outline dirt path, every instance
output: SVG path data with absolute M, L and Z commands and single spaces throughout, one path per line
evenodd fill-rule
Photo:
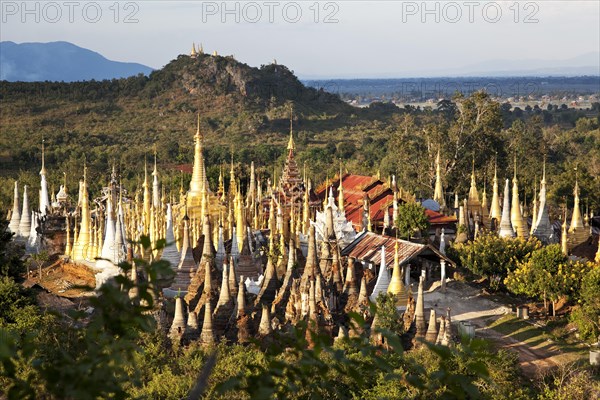
M 558 365 L 555 359 L 559 354 L 548 350 L 540 349 L 536 349 L 523 342 L 510 337 L 496 331 L 485 326 L 483 327 L 479 326 L 476 330 L 478 336 L 491 340 L 501 347 L 509 349 L 517 352 L 519 357 L 520 366 L 526 376 L 530 378 L 534 378 L 541 372 Z M 474 320 L 473 323 L 477 324 Z
M 433 308 L 438 316 L 445 315 L 449 307 L 453 322 L 468 321 L 476 327 L 476 335 L 494 341 L 500 348 L 506 348 L 516 351 L 519 357 L 520 365 L 525 375 L 532 378 L 541 371 L 557 365 L 560 361 L 561 354 L 546 348 L 537 348 L 487 327 L 494 321 L 507 314 L 511 313 L 511 307 L 496 302 L 481 294 L 479 289 L 460 282 L 450 282 L 447 287 L 446 292 L 442 293 L 439 287 L 435 287 L 432 291 L 424 293 L 425 307 L 429 309 Z

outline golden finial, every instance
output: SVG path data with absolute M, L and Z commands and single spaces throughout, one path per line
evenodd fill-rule
M 201 135 L 200 128 L 200 113 L 198 113 L 197 116 L 197 130 L 195 135 L 195 139 L 200 140 L 202 140 L 203 139 Z
M 574 169 L 575 171 L 575 181 L 574 196 L 576 196 L 577 197 L 579 193 L 578 182 L 578 165 L 576 164 Z
M 85 154 L 84 156 L 84 183 L 88 182 L 87 181 L 87 162 Z

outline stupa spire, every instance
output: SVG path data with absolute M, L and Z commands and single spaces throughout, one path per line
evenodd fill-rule
M 212 319 L 213 317 L 212 313 L 212 309 L 210 301 L 205 302 L 205 311 L 203 324 L 201 333 L 200 337 L 200 341 L 202 345 L 211 346 L 215 343 L 215 338 L 213 330 L 213 323 Z
M 497 175 L 497 164 L 495 160 L 494 167 L 493 190 L 492 201 L 491 199 L 490 216 L 491 219 L 496 219 L 496 223 L 498 224 L 502 216 L 502 211 L 500 207 L 498 182 Z M 498 227 L 495 228 L 498 229 Z
M 144 170 L 143 193 L 143 203 L 144 225 L 144 234 L 149 234 L 150 230 L 151 206 L 151 199 L 149 185 L 147 170 L 147 161 L 145 158 L 144 166 Z
M 436 160 L 436 179 L 433 199 L 441 205 L 445 205 L 445 201 L 443 193 L 442 180 L 441 175 L 440 154 L 440 150 L 438 149 Z
M 425 335 L 426 331 L 425 319 L 424 312 L 424 302 L 423 283 L 424 279 L 421 275 L 419 282 L 417 298 L 415 315 L 415 319 L 417 331 L 417 336 L 421 337 Z
M 293 108 L 294 107 L 290 106 L 290 134 L 288 143 L 287 148 L 288 151 L 295 151 L 295 145 L 293 137 Z
M 514 172 L 512 193 L 511 216 L 511 222 L 514 231 L 518 237 L 528 238 L 528 232 L 525 225 L 521 211 L 519 196 L 518 182 L 517 175 L 517 163 L 516 154 L 515 152 L 514 161 Z
M 534 195 L 532 209 L 532 221 L 530 231 L 530 235 L 533 234 L 534 228 L 535 230 L 537 216 L 538 212 L 537 203 L 538 203 L 537 192 L 537 176 L 534 182 Z
M 514 233 L 510 218 L 510 211 L 509 200 L 510 192 L 509 181 L 510 180 L 506 179 L 503 202 L 502 216 L 501 218 L 499 230 L 499 236 L 504 237 L 515 237 L 515 233 Z
M 80 186 L 80 191 L 79 195 L 81 200 L 81 220 L 77 237 L 73 247 L 73 260 L 79 261 L 88 260 L 88 247 L 91 247 L 90 238 L 90 219 L 89 202 L 87 188 L 87 166 L 84 162 L 84 178 Z
M 408 294 L 406 288 L 402 279 L 402 273 L 399 261 L 399 245 L 396 239 L 394 254 L 394 262 L 392 276 L 391 280 L 388 287 L 388 293 L 391 293 L 395 295 L 397 299 L 397 304 L 406 304 L 408 298 Z
M 43 139 L 42 142 L 42 166 L 40 172 L 40 178 L 41 182 L 39 196 L 39 209 L 42 216 L 46 215 L 47 211 L 50 207 L 50 203 L 48 193 L 48 189 L 46 177 L 47 173 L 45 166 L 45 144 Z
M 377 279 L 376 283 L 370 298 L 371 302 L 375 302 L 380 292 L 387 293 L 390 283 L 390 279 L 387 270 L 385 255 L 385 246 L 381 246 L 381 257 L 379 273 Z
M 578 178 L 578 174 L 577 167 L 575 167 L 575 171 L 576 175 L 574 191 L 573 190 L 574 200 L 574 206 L 571 221 L 568 232 L 573 233 L 576 229 L 580 228 L 584 228 L 584 227 L 579 204 L 580 202 L 579 193 Z
M 478 191 L 476 186 L 475 165 L 475 160 L 473 156 L 472 165 L 472 169 L 470 187 L 468 197 L 468 201 L 467 203 L 469 210 L 473 212 L 473 215 L 477 211 L 481 204 L 480 201 Z
M 546 204 L 546 160 L 544 159 L 542 178 L 540 186 L 539 197 L 539 208 L 536 217 L 535 226 L 532 234 L 542 242 L 542 243 L 547 244 L 551 242 L 551 238 L 553 234 L 553 229 L 549 219 L 548 208 Z
M 9 230 L 16 235 L 18 234 L 19 230 L 20 216 L 21 218 L 20 211 L 19 202 L 18 181 L 15 181 L 14 186 L 13 208 L 9 225 Z
M 194 136 L 194 160 L 189 192 L 188 199 L 190 203 L 189 205 L 198 205 L 201 201 L 201 193 L 205 185 L 206 180 L 203 153 L 203 142 L 204 138 L 200 130 L 200 114 L 197 115 L 197 130 Z
M 154 153 L 154 168 L 152 173 L 153 181 L 152 201 L 152 205 L 155 209 L 159 209 L 161 207 L 160 196 L 159 180 L 159 176 L 157 168 L 157 153 L 155 148 Z
M 110 264 L 116 264 L 115 256 L 115 241 L 116 227 L 113 209 L 112 196 L 109 195 L 107 199 L 106 211 L 105 235 L 101 251 L 101 259 L 95 264 L 99 268 L 105 268 L 110 267 Z
M 430 315 L 429 322 L 425 338 L 426 341 L 431 343 L 435 343 L 437 337 L 438 331 L 437 332 L 436 314 L 434 309 L 430 309 Z
M 21 216 L 19 226 L 19 237 L 26 239 L 28 238 L 31 230 L 31 217 L 29 209 L 28 196 L 27 190 L 29 186 L 25 185 L 23 193 L 23 202 Z

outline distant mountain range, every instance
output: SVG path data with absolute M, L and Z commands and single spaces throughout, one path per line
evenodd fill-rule
M 0 43 L 0 80 L 15 81 L 60 81 L 69 82 L 87 80 L 100 80 L 127 77 L 141 73 L 147 75 L 154 70 L 143 64 L 112 61 L 98 53 L 67 42 L 31 43 L 17 43 L 6 41 Z M 559 76 L 600 76 L 600 52 L 590 52 L 576 57 L 562 60 L 546 60 L 534 59 L 508 60 L 502 59 L 485 61 L 460 67 L 437 69 L 424 69 L 416 71 L 392 71 L 372 77 L 361 74 L 361 78 L 385 79 L 398 78 L 445 77 L 506 77 Z M 304 80 L 335 79 L 355 79 L 359 76 L 340 76 L 336 77 L 306 76 L 300 74 Z
M 99 80 L 128 77 L 142 73 L 147 75 L 154 70 L 146 65 L 134 63 L 112 61 L 107 59 L 99 53 L 80 47 L 68 42 L 30 43 L 23 43 L 19 44 L 9 41 L 2 41 L 0 45 L 0 80 L 33 82 L 38 81 L 59 81 L 70 82 L 88 80 Z

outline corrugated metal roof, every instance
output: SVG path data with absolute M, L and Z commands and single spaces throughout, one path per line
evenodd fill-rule
M 341 251 L 342 256 L 347 256 L 352 257 L 360 261 L 368 262 L 378 266 L 381 262 L 381 247 L 385 246 L 385 258 L 386 264 L 390 269 L 393 265 L 395 252 L 395 243 L 398 242 L 398 248 L 400 264 L 404 264 L 425 251 L 430 254 L 446 260 L 448 264 L 453 264 L 449 259 L 439 253 L 439 251 L 429 244 L 423 244 L 415 243 L 392 237 L 369 232 L 363 232 L 350 244 Z
M 370 211 L 371 223 L 383 221 L 384 215 L 383 209 L 387 205 L 391 205 L 393 201 L 393 193 L 392 189 L 388 187 L 386 183 L 376 177 L 350 174 L 344 174 L 342 180 L 342 184 L 344 191 L 345 208 L 346 218 L 356 227 L 362 226 L 362 211 L 364 202 L 365 194 L 367 194 L 371 204 Z M 337 200 L 338 195 L 339 177 L 332 179 L 330 186 L 322 185 L 316 191 L 317 196 L 323 199 L 328 193 L 329 187 L 333 187 L 334 196 Z
M 430 224 L 435 225 L 456 223 L 457 221 L 456 217 L 452 216 L 447 216 L 440 213 L 432 210 L 426 209 L 425 212 L 429 220 Z

